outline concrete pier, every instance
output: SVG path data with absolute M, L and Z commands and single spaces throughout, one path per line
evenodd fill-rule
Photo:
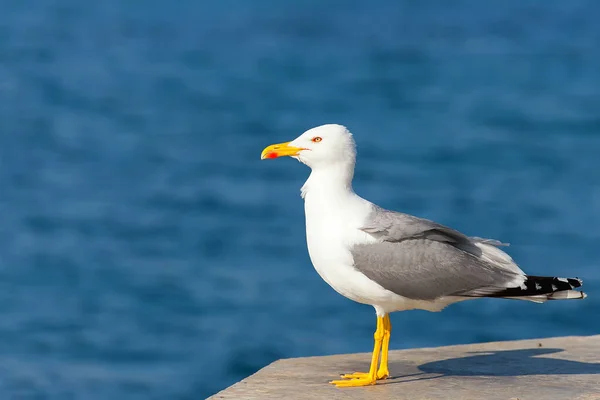
M 356 388 L 337 388 L 327 382 L 344 373 L 367 370 L 370 360 L 370 353 L 339 355 L 278 360 L 245 379 L 212 396 L 210 400 L 237 399 L 251 400 L 278 399 L 290 400 L 301 399 L 408 399 L 412 400 L 427 399 L 527 400 L 531 399 L 600 400 L 600 335 L 585 337 L 564 337 L 528 340 L 391 351 L 389 364 L 392 377 L 373 386 Z

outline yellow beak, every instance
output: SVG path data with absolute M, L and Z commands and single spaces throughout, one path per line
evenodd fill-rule
M 284 156 L 296 156 L 303 148 L 294 147 L 289 145 L 290 142 L 284 142 L 286 143 L 274 144 L 269 146 L 264 149 L 261 154 L 261 159 L 272 158 L 276 158 Z

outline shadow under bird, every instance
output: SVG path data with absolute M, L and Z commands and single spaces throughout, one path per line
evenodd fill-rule
M 260 159 L 290 156 L 309 166 L 312 172 L 300 191 L 305 203 L 307 245 L 310 258 L 317 272 L 338 293 L 354 301 L 374 306 L 377 317 L 374 346 L 369 372 L 346 374 L 331 382 L 339 387 L 366 386 L 388 377 L 388 353 L 391 328 L 389 312 L 416 309 L 439 311 L 448 305 L 460 301 L 485 297 L 517 299 L 542 303 L 548 300 L 581 299 L 587 297 L 583 292 L 572 290 L 582 285 L 582 280 L 575 278 L 543 277 L 526 275 L 500 247 L 506 245 L 496 240 L 467 236 L 455 230 L 431 221 L 406 214 L 383 209 L 355 194 L 352 185 L 356 156 L 356 147 L 352 135 L 343 125 L 329 124 L 310 129 L 291 142 L 272 145 L 264 149 Z

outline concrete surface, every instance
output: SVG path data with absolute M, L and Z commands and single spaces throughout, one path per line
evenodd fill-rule
M 208 398 L 212 400 L 233 399 L 282 399 L 286 400 L 305 399 L 411 399 L 481 399 L 524 400 L 537 399 L 600 400 L 600 335 L 587 337 L 566 337 L 453 346 L 434 348 L 390 351 L 390 372 L 392 377 L 373 386 L 356 388 L 337 388 L 327 382 L 344 373 L 367 370 L 370 360 L 370 353 L 352 354 L 279 360 L 262 369 L 255 374 Z

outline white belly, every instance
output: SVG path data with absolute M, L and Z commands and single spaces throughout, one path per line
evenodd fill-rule
M 356 302 L 374 306 L 379 314 L 383 314 L 402 310 L 421 309 L 431 311 L 439 311 L 449 304 L 462 300 L 458 298 L 443 298 L 431 301 L 412 300 L 396 294 L 384 288 L 355 269 L 350 252 L 344 249 L 345 246 L 335 243 L 327 238 L 319 235 L 311 235 L 307 233 L 307 241 L 310 258 L 317 273 L 338 293 Z
M 394 294 L 386 290 L 376 283 L 367 278 L 366 276 L 354 269 L 351 254 L 341 246 L 330 241 L 313 237 L 307 240 L 309 254 L 314 267 L 318 274 L 335 290 L 342 295 L 354 301 L 372 305 L 380 303 L 393 301 Z

